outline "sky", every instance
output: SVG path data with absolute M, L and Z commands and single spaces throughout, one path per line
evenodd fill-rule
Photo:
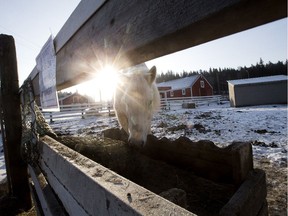
M 255 65 L 262 58 L 265 64 L 270 61 L 273 63 L 280 61 L 285 61 L 287 58 L 287 18 L 238 33 L 200 45 L 153 60 L 147 63 L 150 68 L 154 64 L 158 67 L 160 72 L 164 72 L 171 70 L 175 72 L 190 71 L 209 70 L 209 68 L 233 68 Z
M 209 68 L 225 68 L 223 67 L 237 68 L 241 66 L 248 66 L 258 63 L 261 57 L 264 63 L 283 61 L 287 60 L 287 18 L 271 23 L 249 30 L 203 44 L 147 62 L 148 67 L 156 66 L 159 73 L 171 70 L 176 72 L 189 71 L 209 70 Z M 45 42 L 46 42 L 50 35 L 56 36 L 59 31 L 81 0 L 51 0 L 47 1 L 35 0 L 0 0 L 0 34 L 5 34 L 12 35 L 15 39 L 17 55 L 19 82 L 20 86 L 30 73 L 36 64 L 35 60 Z

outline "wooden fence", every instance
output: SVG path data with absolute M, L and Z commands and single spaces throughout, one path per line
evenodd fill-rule
M 108 102 L 86 103 L 80 104 L 60 105 L 60 111 L 56 112 L 42 112 L 46 120 L 52 123 L 56 121 L 69 120 L 77 118 L 81 118 L 83 119 L 92 116 L 98 116 L 102 115 L 113 116 L 114 114 L 113 102 Z M 161 98 L 161 110 L 170 110 L 182 108 L 191 108 L 191 103 L 194 108 L 204 105 L 216 104 L 220 104 L 228 101 L 227 96 L 216 95 L 212 96 L 205 96 L 181 98 Z
M 174 98 L 176 97 L 170 98 L 162 98 L 161 101 L 161 108 L 165 110 L 169 109 L 168 110 L 180 108 L 195 108 L 204 105 L 216 104 L 220 104 L 224 102 L 227 102 L 228 100 L 227 96 L 218 95 L 215 95 L 211 96 L 205 96 L 187 97 L 184 98 L 182 97 Z
M 83 118 L 83 119 L 90 116 L 105 115 L 106 115 L 110 116 L 114 114 L 113 106 L 113 102 L 99 102 L 95 103 L 88 103 L 78 104 L 64 105 L 60 105 L 60 111 L 54 112 L 42 112 L 46 120 L 53 124 L 54 121 L 67 120 L 77 118 Z
M 135 65 L 168 54 L 201 44 L 283 18 L 287 16 L 287 0 L 253 0 L 249 1 L 237 0 L 210 1 L 184 0 L 173 1 L 151 0 L 146 1 L 114 0 L 99 0 L 97 1 L 81 1 L 77 7 L 54 40 L 56 56 L 56 87 L 58 91 L 90 79 L 95 76 L 95 69 L 101 68 L 103 62 L 113 64 L 120 69 Z M 48 137 L 41 138 L 39 142 L 40 148 L 40 162 L 33 167 L 29 165 L 30 174 L 33 178 L 30 191 L 27 169 L 28 165 L 21 160 L 21 119 L 16 57 L 14 39 L 0 34 L 0 47 L 1 109 L 3 129 L 5 156 L 9 188 L 9 197 L 18 203 L 13 208 L 28 210 L 31 205 L 30 192 L 37 189 L 35 203 L 40 200 L 40 209 L 44 215 L 96 215 L 194 215 L 184 209 L 125 179 L 108 169 L 84 157 L 62 145 L 56 144 L 54 140 Z M 39 72 L 35 66 L 28 78 L 32 81 L 34 94 L 37 98 L 40 94 L 39 79 Z M 257 202 L 259 195 L 266 197 L 265 190 L 259 190 L 255 194 L 253 190 L 257 184 L 249 185 L 252 195 Z M 230 212 L 221 215 L 241 215 L 240 213 Z M 258 210 L 249 215 L 258 215 Z M 238 209 L 249 209 L 241 205 Z M 261 177 L 261 182 L 265 182 L 265 178 Z M 237 196 L 235 200 L 244 200 Z M 55 203 L 61 204 L 59 209 Z M 251 199 L 248 203 L 255 204 Z

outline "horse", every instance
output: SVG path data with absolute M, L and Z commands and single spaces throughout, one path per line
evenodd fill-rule
M 149 70 L 145 63 L 122 70 L 119 74 L 118 82 L 116 86 L 116 90 L 114 94 L 114 107 L 115 111 L 119 124 L 124 131 L 129 135 L 128 143 L 134 145 L 143 147 L 146 143 L 148 134 L 151 134 L 151 122 L 153 115 L 160 107 L 160 95 L 157 87 L 155 82 L 156 76 L 156 67 L 154 66 Z

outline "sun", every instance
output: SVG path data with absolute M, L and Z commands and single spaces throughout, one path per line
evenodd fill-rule
M 113 67 L 108 65 L 109 66 L 105 66 L 99 73 L 96 77 L 95 79 L 99 81 L 98 82 L 101 87 L 101 88 L 106 89 L 106 88 L 110 89 L 110 88 L 114 89 L 117 83 L 118 79 L 118 74 L 117 70 Z
M 99 86 L 99 90 L 101 91 L 101 95 L 102 99 L 107 100 L 112 99 L 114 91 L 116 87 L 118 80 L 118 72 L 113 66 L 107 65 L 100 71 L 99 71 L 94 80 L 96 85 Z
M 90 96 L 96 101 L 109 101 L 113 99 L 114 90 L 115 90 L 118 80 L 118 72 L 114 67 L 110 65 L 106 65 L 106 66 L 96 72 L 95 75 L 94 79 L 91 80 L 81 84 L 75 87 L 79 93 L 84 94 Z

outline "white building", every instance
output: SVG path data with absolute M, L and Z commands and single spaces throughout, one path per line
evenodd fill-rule
M 229 97 L 231 106 L 235 107 L 246 106 L 258 105 L 271 104 L 287 104 L 287 76 L 283 75 L 278 75 L 274 76 L 269 76 L 256 78 L 233 80 L 228 81 Z

